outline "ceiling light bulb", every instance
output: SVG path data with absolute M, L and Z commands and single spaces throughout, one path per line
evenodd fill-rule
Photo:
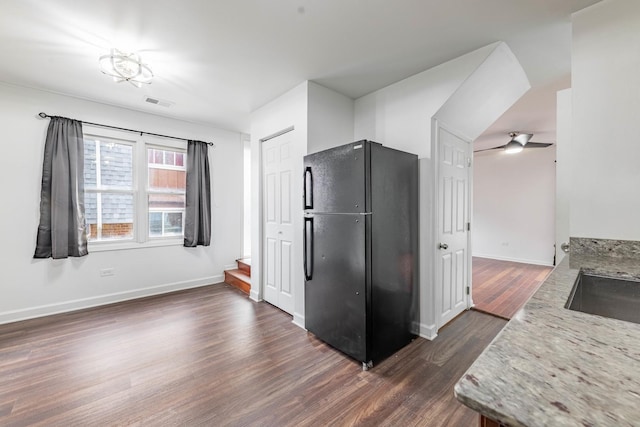
M 520 152 L 524 149 L 523 145 L 518 142 L 514 140 L 511 140 L 505 147 L 504 149 L 507 154 L 515 154 Z

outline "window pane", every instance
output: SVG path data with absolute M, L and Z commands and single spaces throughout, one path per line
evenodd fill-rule
M 157 237 L 162 236 L 162 212 L 149 212 L 149 236 L 153 237 Z
M 97 184 L 97 176 L 96 153 L 96 141 L 93 139 L 88 139 L 84 138 L 84 176 L 85 188 L 96 188 Z
M 176 163 L 175 161 L 176 166 L 184 166 L 184 154 L 182 153 L 176 153 L 176 158 L 175 156 Z
M 164 215 L 164 235 L 183 235 L 182 222 L 183 212 L 165 212 Z
M 100 172 L 99 183 L 104 187 L 127 189 L 132 189 L 133 185 L 133 146 L 120 144 L 111 142 L 100 142 Z
M 149 189 L 153 191 L 165 191 L 169 190 L 176 191 L 186 191 L 186 171 L 182 170 L 176 170 L 157 168 L 149 168 Z
M 184 163 L 184 153 L 168 150 L 147 149 L 161 155 L 165 165 L 157 164 L 149 164 L 148 171 L 148 183 L 150 191 L 185 191 L 186 187 L 186 171 L 182 165 L 176 165 L 178 160 Z
M 173 166 L 175 163 L 175 152 L 171 151 L 165 151 L 165 162 L 164 160 L 165 165 L 169 165 Z
M 184 210 L 185 206 L 185 195 L 175 194 L 149 194 L 149 207 L 150 211 L 164 211 L 173 210 L 177 211 L 180 210 Z
M 154 150 L 152 149 L 148 149 L 148 163 L 154 163 Z
M 94 241 L 128 239 L 133 239 L 133 224 L 134 206 L 132 194 L 109 193 L 85 193 L 85 210 L 86 222 L 88 226 L 88 241 Z
M 97 207 L 97 193 L 89 193 L 85 192 L 84 198 L 85 208 L 85 220 L 87 228 L 87 237 L 89 241 L 97 240 L 97 220 L 98 216 Z M 86 168 L 85 170 L 85 176 L 86 174 Z
M 163 162 L 163 154 L 161 150 L 153 150 L 154 154 L 154 159 L 153 163 L 158 164 L 162 164 Z

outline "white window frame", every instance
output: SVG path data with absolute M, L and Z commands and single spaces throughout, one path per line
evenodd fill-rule
M 175 236 L 149 237 L 149 210 L 148 195 L 150 194 L 148 182 L 148 165 L 147 149 L 151 148 L 183 152 L 185 156 L 185 168 L 177 167 L 177 169 L 186 169 L 186 141 L 182 141 L 156 137 L 144 134 L 140 135 L 134 133 L 84 124 L 83 133 L 85 138 L 98 139 L 106 139 L 133 146 L 133 197 L 134 209 L 133 222 L 134 235 L 132 239 L 125 239 L 94 241 L 88 241 L 88 252 L 95 252 L 134 249 L 163 246 L 173 246 L 184 245 L 184 236 Z M 172 192 L 164 191 L 157 194 L 168 194 Z M 103 192 L 120 192 L 106 189 Z M 132 193 L 128 189 L 123 192 Z M 183 230 L 184 228 L 184 213 L 183 215 Z
M 149 240 L 169 240 L 179 238 L 183 244 L 184 239 L 184 235 L 177 236 L 175 235 L 164 235 L 164 215 L 163 218 L 163 236 L 150 236 L 150 232 L 148 220 L 149 213 L 154 212 L 183 212 L 182 219 L 182 227 L 184 232 L 184 226 L 186 203 L 185 204 L 185 209 L 159 208 L 150 208 L 148 204 L 148 199 L 150 194 L 171 195 L 184 195 L 186 199 L 186 191 L 156 190 L 149 189 L 148 168 L 156 169 L 175 170 L 184 170 L 186 173 L 186 143 L 181 147 L 176 146 L 176 144 L 166 144 L 160 145 L 156 143 L 147 143 L 145 147 L 145 171 L 146 193 L 145 198 L 147 202 L 146 209 L 147 220 L 146 229 L 146 235 Z M 183 153 L 185 162 L 184 166 L 180 166 L 160 164 L 152 164 L 148 163 L 148 149 L 167 150 Z

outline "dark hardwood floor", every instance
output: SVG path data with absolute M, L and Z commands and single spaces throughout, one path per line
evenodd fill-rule
M 254 303 L 239 291 L 223 283 L 196 289 L 0 326 L 0 426 L 104 426 L 108 425 L 263 426 L 385 425 L 392 426 L 477 426 L 477 415 L 457 402 L 453 395 L 453 386 L 466 369 L 507 322 L 479 312 L 466 312 L 440 331 L 439 337 L 433 343 L 420 338 L 367 372 L 363 372 L 359 363 L 332 349 L 291 323 L 291 317 L 266 303 Z
M 474 310 L 491 314 L 508 320 L 512 318 L 515 314 L 537 290 L 552 270 L 552 267 L 504 261 L 485 258 L 473 257 L 472 272 Z

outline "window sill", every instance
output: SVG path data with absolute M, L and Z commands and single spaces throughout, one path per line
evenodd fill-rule
M 135 249 L 142 249 L 158 247 L 175 246 L 181 246 L 184 244 L 184 240 L 183 236 L 178 238 L 160 238 L 151 240 L 141 243 L 133 241 L 109 242 L 88 242 L 88 249 L 89 253 L 108 251 L 128 250 Z

